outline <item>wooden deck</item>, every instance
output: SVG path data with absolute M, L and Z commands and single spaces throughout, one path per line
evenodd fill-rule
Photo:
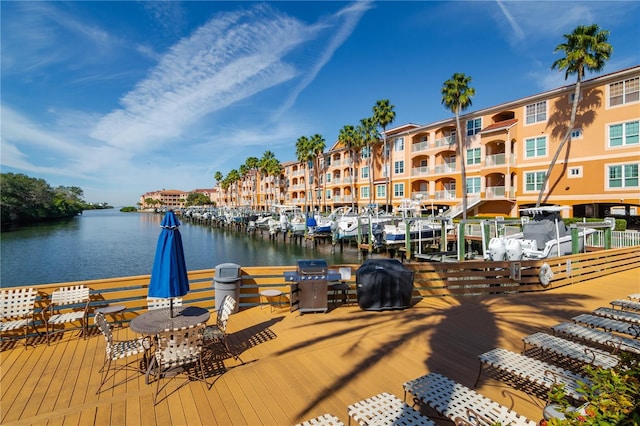
M 208 362 L 211 390 L 199 382 L 191 382 L 181 387 L 182 379 L 174 380 L 158 405 L 152 404 L 155 384 L 145 385 L 143 376 L 129 372 L 129 381 L 96 395 L 105 348 L 104 338 L 95 332 L 85 340 L 68 331 L 48 348 L 43 339 L 25 350 L 20 341 L 0 353 L 0 422 L 4 425 L 32 424 L 225 425 L 289 425 L 326 413 L 332 413 L 347 423 L 346 406 L 384 391 L 403 398 L 402 383 L 430 372 L 440 372 L 472 388 L 480 366 L 476 356 L 497 346 L 521 352 L 523 336 L 539 331 L 550 332 L 550 326 L 601 306 L 607 306 L 611 300 L 640 292 L 639 269 L 634 269 L 543 292 L 457 298 L 449 297 L 426 297 L 408 310 L 379 312 L 361 311 L 358 306 L 340 306 L 324 314 L 289 313 L 288 309 L 272 310 L 251 307 L 231 316 L 229 324 L 233 344 L 241 351 L 242 364 L 229 359 Z M 540 420 L 542 401 L 518 391 L 513 409 L 533 420 Z M 513 388 L 485 376 L 477 390 L 508 407 L 511 403 L 500 391 Z M 116 332 L 119 338 L 134 337 L 127 327 Z

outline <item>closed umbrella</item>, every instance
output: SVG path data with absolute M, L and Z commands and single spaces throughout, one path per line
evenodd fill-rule
M 181 235 L 178 229 L 180 224 L 173 211 L 169 210 L 166 214 L 161 223 L 161 231 L 158 240 L 148 291 L 148 297 L 167 298 L 171 298 L 170 309 L 170 316 L 173 316 L 173 297 L 183 297 L 189 290 L 189 284 Z

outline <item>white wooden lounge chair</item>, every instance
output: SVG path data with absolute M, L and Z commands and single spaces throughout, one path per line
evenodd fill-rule
M 3 333 L 23 329 L 24 331 L 24 345 L 26 350 L 27 345 L 28 327 L 31 326 L 35 328 L 35 323 L 34 310 L 37 293 L 34 288 L 21 288 L 17 289 L 4 290 L 0 292 L 0 340 Z
M 344 426 L 344 423 L 335 416 L 330 414 L 325 414 L 305 421 L 297 424 L 296 426 Z
M 432 373 L 404 383 L 405 401 L 407 393 L 411 394 L 415 401 L 428 405 L 440 414 L 457 423 L 457 419 L 461 419 L 468 424 L 492 424 L 499 423 L 505 426 L 510 425 L 520 425 L 535 426 L 537 423 L 526 418 L 469 388 L 438 373 Z
M 594 314 L 600 316 L 630 323 L 635 324 L 640 324 L 640 313 L 629 312 L 625 311 L 618 310 L 611 308 L 600 307 L 593 311 Z
M 584 363 L 607 369 L 615 367 L 619 361 L 618 357 L 600 349 L 587 346 L 555 336 L 544 333 L 536 333 L 523 338 L 524 346 L 523 354 L 526 353 L 527 345 L 538 348 L 546 352 L 549 352 L 559 356 L 575 360 Z
M 640 301 L 636 301 L 620 299 L 616 299 L 609 303 L 614 307 L 619 307 L 623 310 L 625 310 L 640 311 Z
M 551 327 L 554 333 L 564 335 L 587 342 L 594 343 L 611 348 L 614 354 L 620 351 L 630 352 L 636 354 L 640 354 L 640 340 L 614 334 L 610 332 L 583 326 L 579 324 L 567 322 L 563 322 Z
M 533 383 L 538 386 L 548 389 L 557 384 L 564 384 L 564 388 L 567 395 L 577 400 L 583 399 L 583 395 L 578 392 L 578 382 L 590 383 L 589 379 L 583 376 L 542 361 L 534 358 L 529 357 L 500 348 L 496 348 L 479 356 L 480 364 L 480 370 L 474 388 L 478 384 L 484 368 L 488 366 L 502 372 L 506 372 L 523 380 Z
M 600 328 L 606 331 L 613 331 L 630 335 L 636 338 L 640 336 L 640 326 L 621 321 L 590 314 L 581 314 L 571 319 L 575 322 L 592 327 Z
M 118 371 L 133 371 L 139 374 L 141 371 L 138 365 L 138 356 L 141 354 L 145 355 L 151 346 L 150 342 L 148 338 L 139 338 L 131 340 L 119 341 L 114 339 L 110 325 L 105 318 L 104 313 L 98 312 L 94 317 L 94 321 L 105 338 L 106 342 L 105 353 L 105 363 L 101 369 L 102 375 L 101 383 L 95 394 L 99 394 L 103 386 L 107 380 L 114 377 Z M 122 365 L 117 365 L 117 361 L 134 356 L 134 360 Z M 117 384 L 124 383 L 127 379 L 122 381 Z M 108 373 L 113 370 L 111 375 Z
M 434 422 L 395 396 L 387 393 L 381 393 L 366 399 L 349 405 L 347 409 L 350 420 L 352 419 L 362 426 L 371 425 L 381 426 L 388 425 L 414 425 L 435 426 Z
M 46 327 L 47 344 L 49 345 L 51 335 L 57 332 L 65 332 L 66 328 L 59 330 L 54 330 L 55 325 L 63 325 L 70 323 L 79 322 L 82 336 L 86 338 L 88 312 L 90 300 L 90 289 L 81 284 L 76 286 L 62 287 L 54 291 L 51 295 L 51 299 L 49 304 L 45 311 L 49 313 L 45 321 Z

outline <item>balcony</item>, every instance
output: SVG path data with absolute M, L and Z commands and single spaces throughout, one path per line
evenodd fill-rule
M 412 168 L 412 176 L 425 176 L 429 174 L 429 167 L 427 166 L 421 166 L 423 167 L 418 167 Z
M 456 164 L 454 163 L 443 163 L 445 164 L 437 165 L 435 167 L 435 173 L 451 173 L 456 171 Z
M 447 136 L 443 138 L 436 139 L 434 145 L 436 148 L 439 147 L 451 147 L 456 144 L 456 140 L 455 136 Z
M 515 187 L 512 187 L 508 192 L 505 186 L 494 186 L 490 187 L 485 187 L 485 199 L 510 198 L 515 198 Z
M 411 152 L 418 152 L 427 150 L 429 147 L 429 141 L 421 141 L 423 142 L 415 143 L 412 146 Z
M 499 153 L 501 154 L 487 155 L 485 158 L 485 167 L 501 166 L 506 164 L 506 153 Z M 509 158 L 509 165 L 515 166 L 515 154 L 511 154 Z
M 435 194 L 435 200 L 454 200 L 456 199 L 456 195 L 455 190 L 444 190 L 440 191 L 436 191 Z

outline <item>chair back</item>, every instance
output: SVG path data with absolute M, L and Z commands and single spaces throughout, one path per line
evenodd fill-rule
M 340 267 L 339 270 L 339 272 L 341 276 L 341 280 L 343 281 L 347 281 L 351 279 L 352 273 L 351 267 Z
M 198 360 L 202 351 L 203 339 L 203 335 L 205 324 L 200 324 L 193 326 L 165 330 L 157 334 L 155 357 L 158 364 L 162 369 L 169 368 L 191 363 Z
M 37 293 L 33 288 L 22 288 L 16 289 L 4 290 L 0 292 L 0 319 L 22 319 L 33 315 Z
M 147 297 L 147 307 L 149 310 L 162 309 L 169 309 L 171 305 L 171 298 L 159 298 Z M 174 297 L 173 300 L 173 307 L 182 307 L 182 297 Z
M 103 313 L 97 311 L 94 317 L 94 322 L 97 326 L 105 338 L 107 345 L 107 353 L 109 353 L 111 345 L 113 341 L 113 336 L 111 328 Z
M 61 287 L 54 291 L 51 295 L 51 301 L 53 305 L 67 305 L 83 303 L 89 301 L 89 288 L 82 285 L 76 285 L 78 286 Z
M 233 311 L 235 307 L 236 303 L 235 299 L 231 295 L 226 295 L 221 306 L 217 315 L 216 325 L 222 333 L 226 333 L 226 329 L 228 321 L 230 315 Z

